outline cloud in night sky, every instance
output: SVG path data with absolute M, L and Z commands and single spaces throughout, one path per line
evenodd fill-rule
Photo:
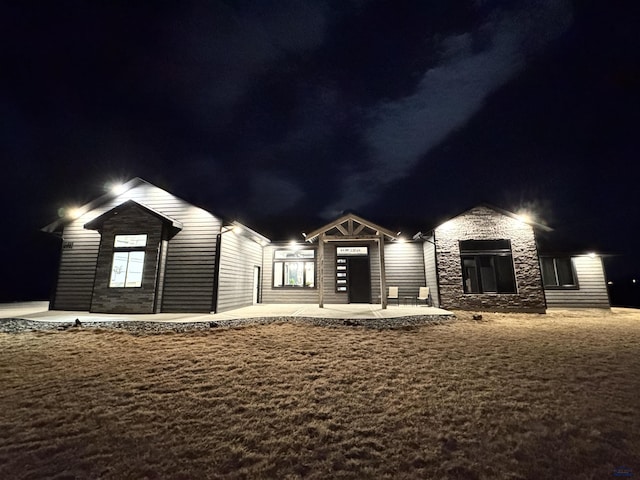
M 455 130 L 462 127 L 483 105 L 487 97 L 525 67 L 530 56 L 536 54 L 570 26 L 572 19 L 569 4 L 549 0 L 542 3 L 529 3 L 526 8 L 514 11 L 492 12 L 476 30 L 446 37 L 441 43 L 441 55 L 436 65 L 426 71 L 414 93 L 398 100 L 381 102 L 369 110 L 370 127 L 363 134 L 371 153 L 368 165 L 357 169 L 345 165 L 341 176 L 345 179 L 341 186 L 340 199 L 325 209 L 325 215 L 330 217 L 345 209 L 357 209 L 375 198 L 381 188 L 408 175 L 417 162 Z M 351 185 L 359 185 L 356 190 Z

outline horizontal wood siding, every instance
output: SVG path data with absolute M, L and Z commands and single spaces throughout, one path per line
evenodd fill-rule
M 399 296 L 410 296 L 417 297 L 419 292 L 420 287 L 426 286 L 424 264 L 424 256 L 421 242 L 395 242 L 385 244 L 385 261 L 386 283 L 387 287 L 391 286 L 395 286 L 399 287 Z
M 380 281 L 381 277 L 380 259 L 379 254 L 379 244 L 376 242 L 371 242 L 369 246 L 369 253 L 371 273 L 371 300 L 373 304 L 377 304 L 381 303 L 381 285 Z M 386 268 L 386 261 L 385 266 Z
M 96 313 L 153 313 L 156 302 L 159 254 L 165 228 L 160 218 L 135 204 L 130 204 L 127 208 L 120 210 L 117 215 L 112 215 L 102 223 L 101 232 L 102 237 L 98 257 L 90 311 Z M 143 234 L 147 235 L 146 245 L 144 249 L 144 257 L 141 286 L 134 288 L 109 287 L 113 263 L 115 236 L 124 232 L 131 234 Z
M 610 306 L 603 265 L 600 257 L 593 258 L 586 256 L 572 257 L 572 260 L 576 272 L 579 289 L 545 289 L 545 294 L 548 308 L 609 308 Z
M 68 224 L 64 229 L 60 264 L 58 274 L 58 279 L 51 308 L 53 310 L 66 310 L 89 311 L 91 303 L 95 273 L 100 241 L 100 234 L 95 231 L 87 230 L 83 228 L 84 223 L 93 217 L 82 216 Z
M 266 304 L 292 304 L 299 303 L 303 304 L 312 303 L 318 303 L 318 292 L 317 288 L 273 288 L 273 257 L 275 249 L 284 249 L 288 248 L 288 244 L 275 245 L 271 244 L 264 247 L 263 254 L 262 283 L 262 302 Z M 317 262 L 317 250 L 316 253 L 316 277 L 315 281 L 317 286 L 318 267 Z M 303 247 L 306 248 L 317 248 L 316 244 Z
M 156 304 L 154 307 L 154 313 L 160 313 L 162 306 L 162 297 L 164 290 L 164 279 L 166 267 L 166 262 L 168 246 L 168 241 L 164 239 L 161 243 L 160 258 L 158 268 L 158 284 L 157 286 L 158 290 L 156 296 Z
M 168 245 L 164 284 L 162 312 L 211 312 L 213 308 L 213 296 L 217 247 L 217 237 L 221 228 L 220 220 L 203 210 L 185 203 L 177 206 L 173 212 L 162 210 L 162 212 L 182 222 L 183 230 L 170 240 Z
M 430 294 L 433 306 L 438 307 L 440 306 L 437 277 L 436 261 L 435 254 L 435 246 L 433 243 L 433 237 L 428 237 L 423 244 L 423 251 L 425 270 L 426 284 L 430 289 Z
M 216 246 L 216 236 L 220 231 L 221 221 L 211 214 L 186 202 L 163 190 L 148 184 L 141 184 L 73 221 L 64 228 L 63 242 L 73 242 L 73 249 L 63 249 L 53 309 L 78 310 L 88 310 L 90 305 L 100 237 L 98 232 L 84 229 L 83 225 L 127 200 L 132 199 L 183 223 L 183 230 L 169 241 L 166 260 L 162 312 L 210 312 L 212 307 Z
M 220 242 L 220 257 L 218 287 L 218 299 L 217 312 L 253 305 L 254 271 L 255 266 L 262 267 L 262 246 L 244 236 L 229 231 L 222 234 Z

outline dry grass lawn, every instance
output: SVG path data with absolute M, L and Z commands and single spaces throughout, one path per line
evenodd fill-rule
M 472 322 L 470 314 L 461 313 L 459 321 L 441 325 L 382 331 L 348 327 L 330 328 L 285 323 L 196 333 L 137 336 L 115 331 L 85 329 L 77 331 L 0 334 L 0 479 L 78 478 L 135 479 L 146 478 L 467 478 L 612 478 L 616 467 L 627 466 L 640 476 L 640 311 L 616 309 L 611 313 L 589 311 L 552 313 L 547 315 L 485 314 L 483 322 Z

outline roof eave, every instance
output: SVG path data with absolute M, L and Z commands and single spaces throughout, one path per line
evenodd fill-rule
M 100 206 L 127 191 L 139 185 L 144 184 L 152 185 L 139 177 L 134 177 L 134 178 L 124 183 L 120 192 L 116 193 L 110 191 L 78 208 L 79 211 L 83 214 Z M 41 231 L 48 233 L 54 233 L 58 231 L 67 224 L 74 220 L 73 218 L 63 217 L 41 228 Z

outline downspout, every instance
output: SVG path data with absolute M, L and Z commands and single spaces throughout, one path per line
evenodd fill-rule
M 97 273 L 100 256 L 102 250 L 103 244 L 103 234 L 102 230 L 98 230 L 100 236 L 100 240 L 98 250 L 94 267 L 93 278 L 91 293 L 91 297 L 89 307 L 89 312 L 93 312 L 93 303 L 97 278 Z M 64 241 L 63 244 L 64 247 Z
M 440 287 L 440 282 L 439 267 L 437 250 L 436 237 L 436 232 L 434 228 L 433 233 L 433 240 L 432 244 L 434 245 L 434 257 L 436 276 L 436 288 L 438 296 L 438 308 L 442 308 L 442 299 Z
M 221 248 L 222 232 L 216 235 L 216 256 L 214 270 L 213 294 L 212 301 L 212 310 L 214 314 L 218 311 L 218 296 L 219 280 L 221 256 Z
M 434 246 L 434 262 L 436 277 L 436 286 L 438 303 L 437 308 L 441 308 L 442 302 L 441 302 L 440 279 L 438 263 L 437 259 L 437 255 L 436 234 L 434 229 L 433 231 L 433 241 L 432 241 L 424 237 L 426 236 L 420 232 L 413 237 L 414 240 L 420 239 Z M 426 264 L 424 269 L 426 270 Z M 426 271 L 425 272 L 425 278 L 426 276 Z
M 538 246 L 537 242 L 535 228 L 531 227 L 533 235 L 538 267 L 539 271 L 539 281 L 541 289 L 542 289 L 545 313 L 548 307 L 547 305 L 546 292 L 544 286 L 544 282 L 542 276 L 542 268 Z

